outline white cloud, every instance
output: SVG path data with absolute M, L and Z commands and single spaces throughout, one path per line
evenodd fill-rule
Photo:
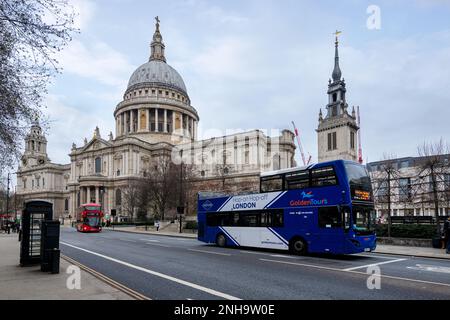
M 69 163 L 70 160 L 68 156 L 73 142 L 77 143 L 77 147 L 81 146 L 85 137 L 89 140 L 92 138 L 95 127 L 98 126 L 103 138 L 107 138 L 110 131 L 114 132 L 114 122 L 111 108 L 107 106 L 93 108 L 88 112 L 83 112 L 79 107 L 70 105 L 70 98 L 56 95 L 48 95 L 46 100 L 47 112 L 49 119 L 49 130 L 47 138 L 48 142 L 48 153 L 52 162 L 61 163 Z
M 60 63 L 65 71 L 83 77 L 97 80 L 103 84 L 125 88 L 129 77 L 134 68 L 128 61 L 127 57 L 104 42 L 95 42 L 86 44 L 78 40 L 73 40 L 69 45 L 62 53 L 60 59 Z

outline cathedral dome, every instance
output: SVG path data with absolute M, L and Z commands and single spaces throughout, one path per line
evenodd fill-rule
M 180 90 L 187 95 L 187 90 L 184 82 L 182 78 L 178 72 L 164 61 L 162 60 L 150 60 L 150 61 L 142 65 L 136 69 L 130 78 L 128 85 L 127 90 L 137 85 L 143 84 L 156 85 L 160 85 Z

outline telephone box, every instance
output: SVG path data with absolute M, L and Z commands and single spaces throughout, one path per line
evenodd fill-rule
M 20 265 L 25 266 L 39 264 L 41 261 L 41 226 L 45 220 L 52 220 L 53 216 L 53 207 L 52 203 L 41 201 L 27 201 L 22 215 L 22 231 L 20 251 Z

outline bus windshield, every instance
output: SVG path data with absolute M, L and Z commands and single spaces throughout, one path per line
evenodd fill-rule
M 352 215 L 353 229 L 357 235 L 371 234 L 374 232 L 376 215 L 373 207 L 369 206 L 362 206 L 354 205 L 352 208 Z
M 100 209 L 100 207 L 98 206 L 86 206 L 85 205 L 84 210 L 93 211 L 99 211 Z
M 96 216 L 91 216 L 89 217 L 85 217 L 83 222 L 85 223 L 83 224 L 89 225 L 91 227 L 98 227 L 100 224 L 100 218 Z
M 352 200 L 372 201 L 372 190 L 370 178 L 365 166 L 355 163 L 345 163 L 345 167 L 350 187 L 351 194 Z

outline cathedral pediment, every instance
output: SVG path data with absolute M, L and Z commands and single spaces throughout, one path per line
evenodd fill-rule
M 111 147 L 112 145 L 112 143 L 101 138 L 96 138 L 94 137 L 91 141 L 86 144 L 82 149 L 81 152 L 92 151 L 100 149 L 107 147 Z

